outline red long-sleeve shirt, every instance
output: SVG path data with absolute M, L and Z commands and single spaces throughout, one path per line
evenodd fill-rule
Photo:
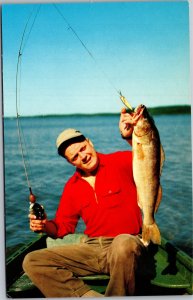
M 91 237 L 96 237 L 100 236 L 113 237 L 121 233 L 138 234 L 140 231 L 142 223 L 141 213 L 137 203 L 137 197 L 135 184 L 133 180 L 132 165 L 132 152 L 128 151 L 122 151 L 109 154 L 102 154 L 98 153 L 100 161 L 95 183 L 95 188 L 93 189 L 88 182 L 81 178 L 78 169 L 66 184 L 63 191 L 58 209 L 54 220 L 51 220 L 57 225 L 57 237 L 62 237 L 69 233 L 74 233 L 78 221 L 81 216 L 86 226 L 84 233 Z

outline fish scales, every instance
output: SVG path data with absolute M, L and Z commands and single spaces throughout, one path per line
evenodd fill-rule
M 158 131 L 151 116 L 149 115 L 145 106 L 140 104 L 136 109 L 133 118 L 134 122 L 133 129 L 132 143 L 133 153 L 133 172 L 134 180 L 136 185 L 138 198 L 138 203 L 143 213 L 143 217 L 142 240 L 145 245 L 148 245 L 150 241 L 156 244 L 161 244 L 161 235 L 158 227 L 155 221 L 154 214 L 157 210 L 161 200 L 162 195 L 162 191 L 160 183 L 160 179 L 161 171 L 164 159 L 164 153 L 162 148 Z

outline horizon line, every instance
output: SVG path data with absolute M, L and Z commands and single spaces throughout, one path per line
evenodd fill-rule
M 161 114 L 168 113 L 166 114 L 183 113 L 191 113 L 191 104 L 179 104 L 177 105 L 158 106 L 152 107 L 147 107 L 151 114 Z M 119 112 L 98 112 L 94 113 L 78 113 L 58 114 L 60 113 L 47 114 L 27 115 L 20 115 L 19 118 L 33 118 L 38 117 L 59 117 L 78 116 L 103 116 L 118 115 L 121 113 Z M 5 118 L 17 118 L 17 115 L 13 116 L 4 115 L 2 116 L 5 120 Z M 180 109 L 180 108 L 183 108 L 181 112 Z

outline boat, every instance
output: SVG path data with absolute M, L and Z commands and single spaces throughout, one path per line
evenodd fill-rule
M 193 259 L 187 254 L 162 237 L 161 245 L 150 244 L 148 248 L 145 265 L 138 270 L 136 277 L 136 295 L 140 296 L 155 295 L 193 295 Z M 44 297 L 41 293 L 24 272 L 22 268 L 22 262 L 26 254 L 37 249 L 59 245 L 74 244 L 78 243 L 83 235 L 82 233 L 75 233 L 73 234 L 69 234 L 62 239 L 53 239 L 44 234 L 38 234 L 32 241 L 21 247 L 13 253 L 8 256 L 6 262 L 6 287 L 7 297 L 12 298 L 40 298 Z M 109 276 L 105 274 L 81 277 L 91 288 L 103 294 L 104 294 L 109 280 Z

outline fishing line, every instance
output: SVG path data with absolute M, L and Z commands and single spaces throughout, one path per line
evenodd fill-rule
M 29 17 L 26 23 L 22 36 L 19 49 L 17 61 L 16 76 L 16 118 L 17 130 L 19 142 L 20 149 L 24 170 L 24 172 L 29 190 L 30 191 L 30 195 L 33 195 L 31 185 L 28 174 L 26 158 L 25 158 L 27 151 L 25 143 L 23 134 L 22 133 L 22 129 L 20 121 L 19 108 L 20 95 L 21 79 L 21 62 L 23 53 L 30 35 L 34 25 L 35 21 L 40 10 L 40 4 L 35 14 L 34 16 L 34 13 L 34 8 Z M 27 30 L 28 28 L 33 15 L 33 19 L 28 32 L 27 34 Z
M 74 35 L 79 41 L 85 50 L 97 66 L 97 67 L 103 75 L 108 81 L 112 88 L 121 96 L 121 92 L 117 89 L 112 81 L 109 77 L 104 71 L 101 67 L 98 62 L 94 56 L 83 41 L 79 36 L 72 26 L 70 24 L 66 18 L 56 4 L 52 3 L 54 4 L 52 4 L 58 13 L 62 18 L 63 20 L 67 25 L 69 30 L 71 30 Z
M 31 195 L 33 195 L 32 192 L 31 184 L 29 178 L 26 159 L 25 157 L 27 154 L 27 148 L 24 142 L 24 134 L 22 137 L 22 130 L 20 121 L 19 108 L 20 95 L 21 73 L 21 66 L 22 56 L 27 43 L 33 28 L 41 7 L 41 3 L 37 9 L 35 15 L 34 14 L 34 8 L 30 15 L 26 23 L 22 36 L 19 50 L 18 54 L 16 74 L 16 113 L 17 129 L 20 148 L 23 163 L 24 171 L 27 182 L 28 187 Z M 91 58 L 94 62 L 100 71 L 107 80 L 112 87 L 119 95 L 124 104 L 126 100 L 124 96 L 122 96 L 121 92 L 116 88 L 114 84 L 101 67 L 94 56 L 80 37 L 65 17 L 61 11 L 56 4 L 53 3 L 53 6 L 58 13 L 62 18 L 62 20 L 66 23 L 68 27 L 81 44 L 87 53 Z M 27 31 L 31 20 L 32 18 L 32 23 L 31 24 L 28 33 Z M 19 84 L 19 89 L 18 87 Z

